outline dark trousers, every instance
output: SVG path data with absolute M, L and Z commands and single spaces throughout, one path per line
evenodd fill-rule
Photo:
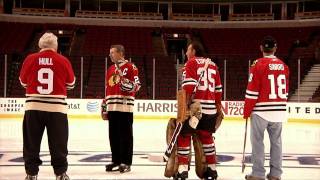
M 181 134 L 194 133 L 196 133 L 196 130 L 202 130 L 207 131 L 213 133 L 215 133 L 215 126 L 216 122 L 217 114 L 212 115 L 206 114 L 202 114 L 202 118 L 200 119 L 198 124 L 196 128 L 197 129 L 194 129 L 190 126 L 188 122 L 190 120 L 186 120 L 183 125 L 183 127 L 181 131 Z
M 49 147 L 51 158 L 51 165 L 53 166 L 54 172 L 57 176 L 67 171 L 68 164 L 67 161 L 67 156 L 68 152 L 67 148 L 68 138 L 68 122 L 67 115 L 62 113 L 54 112 L 47 112 L 34 110 L 30 110 L 25 112 L 23 123 L 23 156 L 25 164 L 25 169 L 27 174 L 32 175 L 37 175 L 39 170 L 39 166 L 42 162 L 39 156 L 40 151 L 40 147 L 43 134 L 45 128 L 47 128 L 47 132 Z
M 132 128 L 133 120 L 133 113 L 123 112 L 110 111 L 108 112 L 109 124 L 109 138 L 112 155 L 112 162 L 116 164 L 120 164 L 122 163 L 127 165 L 131 165 L 132 163 L 133 147 L 133 132 Z

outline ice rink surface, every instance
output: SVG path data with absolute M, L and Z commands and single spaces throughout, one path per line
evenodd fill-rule
M 111 158 L 108 136 L 107 137 L 108 122 L 100 120 L 95 120 L 71 119 L 69 122 L 69 141 L 68 145 L 69 153 L 68 159 L 69 163 L 68 174 L 70 178 L 75 180 L 122 179 L 166 179 L 163 174 L 165 164 L 160 162 L 153 162 L 148 159 L 148 155 L 162 155 L 166 147 L 165 136 L 167 120 L 142 120 L 136 119 L 133 126 L 134 134 L 134 153 L 132 171 L 128 173 L 121 174 L 118 172 L 106 173 L 104 165 L 110 162 Z M 283 180 L 320 180 L 320 123 L 309 124 L 303 123 L 285 123 L 283 127 Z M 245 122 L 243 121 L 231 121 L 225 120 L 215 135 L 216 149 L 219 162 L 217 169 L 220 180 L 231 180 L 244 179 L 245 174 L 250 173 L 251 170 L 250 157 L 251 148 L 250 143 L 250 132 L 249 130 L 246 152 L 247 167 L 244 174 L 241 173 L 241 163 Z M 22 120 L 8 119 L 0 119 L 0 179 L 5 180 L 9 179 L 14 180 L 24 179 L 25 175 L 22 156 Z M 53 171 L 51 167 L 46 135 L 44 135 L 41 147 L 41 157 L 43 164 L 40 168 L 38 180 L 51 180 L 55 179 Z M 192 159 L 191 169 L 189 172 L 189 179 L 198 179 L 194 170 L 194 163 Z M 269 141 L 267 133 L 265 133 L 265 151 L 269 152 Z M 267 153 L 265 165 L 268 173 L 268 155 Z

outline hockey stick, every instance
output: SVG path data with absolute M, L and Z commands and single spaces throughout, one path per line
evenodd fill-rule
M 181 131 L 183 126 L 183 122 L 179 121 L 178 122 L 175 129 L 170 141 L 163 157 L 163 159 L 166 163 L 170 157 L 175 144 L 176 144 L 178 136 L 179 135 Z M 202 70 L 195 87 L 194 88 L 190 100 L 191 102 L 197 89 L 200 83 L 200 81 L 203 77 L 205 72 L 208 67 L 210 59 L 206 59 L 206 61 L 203 70 Z M 192 103 L 188 102 L 188 105 Z
M 120 62 L 118 61 L 115 62 L 116 69 L 118 72 L 121 78 L 123 77 L 123 74 L 120 68 L 120 64 L 119 66 Z
M 243 148 L 242 159 L 242 174 L 244 171 L 246 166 L 245 163 L 245 151 L 246 143 L 247 131 L 247 127 L 248 119 L 246 119 L 245 127 L 244 142 Z

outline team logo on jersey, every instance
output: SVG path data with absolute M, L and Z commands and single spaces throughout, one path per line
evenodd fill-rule
M 111 87 L 119 83 L 120 81 L 120 75 L 118 74 L 114 74 L 116 73 L 112 74 L 113 75 L 109 78 L 108 83 L 110 87 L 111 85 Z

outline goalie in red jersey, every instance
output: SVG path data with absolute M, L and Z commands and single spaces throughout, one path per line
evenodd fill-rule
M 107 165 L 106 166 L 106 171 L 120 171 L 120 173 L 129 172 L 131 168 L 133 152 L 133 133 L 132 129 L 133 119 L 133 111 L 135 96 L 140 87 L 140 83 L 138 75 L 138 70 L 136 66 L 124 59 L 125 51 L 123 45 L 112 45 L 110 49 L 110 55 L 111 61 L 115 64 L 108 68 L 106 75 L 106 95 L 105 99 L 109 125 L 109 137 L 112 156 L 112 163 Z
M 200 178 L 211 179 L 216 179 L 218 175 L 216 169 L 216 165 L 217 161 L 216 156 L 214 140 L 212 134 L 219 128 L 223 116 L 221 106 L 221 101 L 222 87 L 219 73 L 217 65 L 209 59 L 204 57 L 204 53 L 202 47 L 197 42 L 192 42 L 188 47 L 186 54 L 188 58 L 188 60 L 185 65 L 183 73 L 182 85 L 182 89 L 186 91 L 187 105 L 189 109 L 198 108 L 192 107 L 198 104 L 200 111 L 200 116 L 190 118 L 185 121 L 182 129 L 177 141 L 178 171 L 174 178 L 177 179 L 187 179 L 188 174 L 190 159 L 189 155 L 191 138 L 193 135 L 193 142 L 197 139 L 201 146 L 200 148 L 194 148 L 202 151 L 205 167 L 202 167 L 200 171 L 196 170 L 197 174 Z M 203 162 L 196 162 L 196 164 L 203 164 Z M 196 156 L 200 152 L 195 152 Z
M 272 37 L 268 36 L 262 40 L 260 47 L 263 57 L 256 60 L 252 65 L 250 69 L 250 73 L 245 97 L 244 114 L 243 118 L 248 119 L 251 115 L 251 127 L 252 161 L 253 165 L 251 174 L 246 176 L 247 180 L 261 180 L 265 179 L 265 171 L 264 164 L 265 158 L 263 139 L 264 141 L 264 131 L 267 130 L 270 138 L 270 171 L 267 176 L 268 180 L 280 180 L 282 172 L 282 142 L 281 140 L 282 124 L 286 119 L 286 105 L 289 87 L 289 70 L 286 64 L 274 55 L 277 48 L 276 40 Z

